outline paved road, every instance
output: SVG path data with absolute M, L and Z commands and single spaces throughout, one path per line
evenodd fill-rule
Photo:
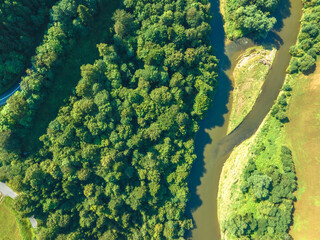
M 13 199 L 17 196 L 19 195 L 16 193 L 4 183 L 2 182 L 0 182 L 0 191 L 2 194 L 2 195 L 11 197 Z
M 13 95 L 16 91 L 21 90 L 20 87 L 20 82 L 19 82 L 12 87 L 2 94 L 0 96 L 0 106 L 5 105 L 9 97 Z
M 1 94 L 0 95 L 0 106 L 5 105 L 7 101 L 16 91 L 20 91 L 21 90 L 20 85 L 22 78 L 21 80 L 9 89 L 3 93 Z M 34 67 L 32 66 L 30 66 L 29 70 L 34 70 Z M 25 74 L 23 77 L 24 77 L 27 75 Z
M 0 182 L 0 191 L 2 194 L 2 195 L 11 197 L 13 199 L 19 195 L 16 193 L 4 183 L 2 182 Z M 29 218 L 29 220 L 33 228 L 36 228 L 37 226 L 37 222 L 36 220 L 33 216 Z

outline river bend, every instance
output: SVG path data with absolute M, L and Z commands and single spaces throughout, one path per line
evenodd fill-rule
M 220 62 L 219 76 L 218 81 L 218 87 L 213 101 L 213 105 L 209 110 L 205 119 L 200 122 L 200 129 L 197 134 L 195 144 L 195 150 L 197 157 L 192 169 L 189 183 L 191 198 L 188 207 L 194 221 L 195 227 L 191 234 L 191 238 L 197 240 L 216 240 L 220 239 L 220 232 L 217 214 L 217 197 L 220 174 L 224 163 L 230 154 L 233 148 L 254 134 L 274 103 L 283 84 L 290 59 L 289 48 L 296 43 L 297 36 L 300 28 L 300 21 L 302 10 L 302 4 L 300 0 L 281 0 L 275 14 L 277 21 L 274 31 L 270 33 L 264 42 L 254 43 L 248 39 L 242 39 L 232 42 L 225 46 L 225 36 L 223 26 L 223 21 L 219 9 L 219 0 L 211 0 L 211 7 L 214 19 L 212 23 L 212 32 L 210 37 L 216 55 Z M 241 124 L 232 132 L 226 136 L 232 100 L 232 74 L 237 58 L 245 49 L 256 44 L 263 44 L 265 43 L 271 43 L 276 45 L 278 49 L 277 54 L 271 69 L 262 88 L 262 91 L 257 100 L 252 110 Z

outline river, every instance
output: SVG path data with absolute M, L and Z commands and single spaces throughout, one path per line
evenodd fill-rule
M 280 0 L 280 3 L 275 13 L 277 20 L 274 31 L 270 33 L 264 42 L 276 44 L 278 48 L 277 54 L 275 60 L 263 86 L 262 91 L 257 100 L 252 110 L 241 124 L 232 132 L 226 136 L 232 100 L 232 74 L 237 58 L 245 49 L 256 44 L 263 44 L 263 42 L 255 43 L 248 39 L 242 39 L 232 42 L 225 46 L 225 37 L 222 18 L 219 9 L 219 0 L 211 0 L 211 7 L 214 19 L 212 23 L 212 33 L 210 37 L 216 55 L 220 62 L 218 83 L 219 83 L 213 102 L 213 106 L 209 110 L 205 119 L 200 122 L 200 129 L 197 134 L 195 144 L 195 151 L 197 155 L 197 159 L 192 167 L 189 183 L 191 198 L 188 205 L 188 209 L 191 214 L 194 221 L 195 227 L 191 233 L 191 238 L 197 240 L 216 240 L 220 239 L 220 230 L 217 215 L 217 197 L 220 174 L 224 163 L 230 154 L 233 148 L 252 135 L 258 128 L 270 109 L 278 95 L 283 84 L 290 59 L 289 48 L 296 43 L 296 41 L 300 26 L 300 21 L 302 10 L 302 4 L 300 0 Z

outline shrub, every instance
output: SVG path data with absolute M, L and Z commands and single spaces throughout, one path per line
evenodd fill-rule
M 289 119 L 287 115 L 285 114 L 287 113 L 281 112 L 280 112 L 276 114 L 276 118 L 282 123 L 286 123 L 289 122 Z
M 300 57 L 299 64 L 299 70 L 304 73 L 306 73 L 312 69 L 315 65 L 315 59 L 311 56 L 307 54 L 305 54 L 301 59 Z

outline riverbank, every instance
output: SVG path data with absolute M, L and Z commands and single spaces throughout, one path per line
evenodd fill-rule
M 292 99 L 289 110 L 289 117 L 290 121 L 286 127 L 287 138 L 293 153 L 293 157 L 296 167 L 296 173 L 298 180 L 298 191 L 296 192 L 297 202 L 295 203 L 294 222 L 293 226 L 290 232 L 294 239 L 303 239 L 312 240 L 319 239 L 320 231 L 320 227 L 314 227 L 320 225 L 320 189 L 317 183 L 319 182 L 320 162 L 319 150 L 320 148 L 320 97 L 320 61 L 318 61 L 316 69 L 314 73 L 307 76 L 300 74 L 295 76 L 292 87 Z
M 218 201 L 218 217 L 220 225 L 228 220 L 230 213 L 230 209 L 232 209 L 234 203 L 239 197 L 239 190 L 237 186 L 237 182 L 240 182 L 241 178 L 241 174 L 246 165 L 248 161 L 247 157 L 249 153 L 249 150 L 255 139 L 256 134 L 249 139 L 245 141 L 234 149 L 224 166 L 222 170 L 221 177 L 219 182 Z M 221 231 L 221 239 L 227 239 L 225 231 Z
M 229 120 L 228 130 L 227 132 L 228 134 L 234 130 L 243 120 L 246 116 L 252 109 L 256 100 L 261 92 L 261 88 L 272 65 L 276 54 L 276 48 L 269 46 L 258 46 L 247 49 L 239 58 L 233 72 L 233 87 L 234 85 L 232 107 Z
M 286 145 L 286 142 L 284 126 L 287 121 L 287 102 L 291 95 L 290 88 L 286 87 L 280 94 L 277 101 L 255 134 L 235 148 L 225 163 L 220 177 L 218 197 L 218 216 L 221 228 L 221 233 L 222 239 L 238 239 L 242 237 L 248 237 L 251 239 L 281 239 L 288 236 L 287 232 L 291 224 L 294 198 L 293 193 L 296 188 L 296 184 L 293 161 L 291 156 L 291 152 Z

